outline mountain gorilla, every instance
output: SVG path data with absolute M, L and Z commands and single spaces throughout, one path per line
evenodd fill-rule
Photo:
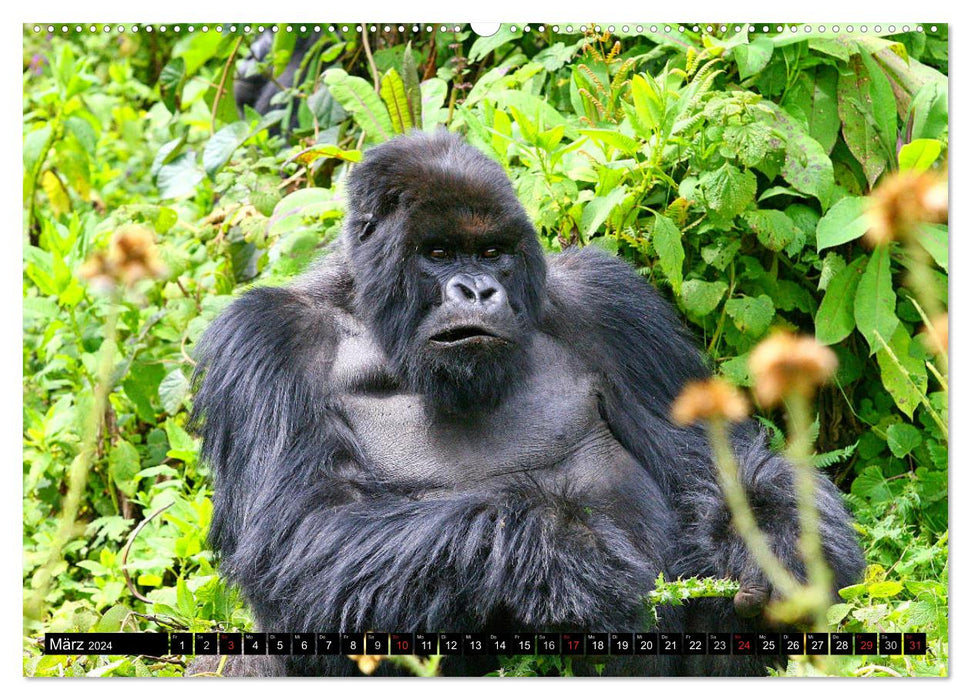
M 274 109 L 285 110 L 285 105 L 274 106 L 273 99 L 278 93 L 293 86 L 300 70 L 301 63 L 320 36 L 321 32 L 311 32 L 297 36 L 288 63 L 280 75 L 274 79 L 271 67 L 265 67 L 261 72 L 259 64 L 268 58 L 273 46 L 274 34 L 269 31 L 264 31 L 251 43 L 249 55 L 237 62 L 234 80 L 234 98 L 240 117 L 245 116 L 245 107 L 249 106 L 263 116 Z M 292 131 L 298 127 L 298 107 L 295 102 L 290 110 L 288 128 Z M 279 133 L 279 126 L 275 125 L 271 127 L 271 133 Z
M 648 628 L 642 599 L 658 575 L 738 578 L 743 588 L 736 600 L 712 599 L 662 611 L 660 630 L 743 631 L 765 628 L 756 615 L 770 596 L 770 587 L 730 525 L 703 430 L 678 428 L 669 421 L 669 406 L 685 382 L 710 373 L 670 306 L 623 262 L 591 247 L 547 256 L 502 167 L 452 134 L 403 136 L 371 150 L 349 178 L 347 220 L 341 240 L 320 266 L 285 288 L 254 288 L 239 299 L 212 325 L 202 341 L 195 403 L 205 458 L 215 473 L 215 502 L 210 537 L 226 576 L 241 587 L 262 629 L 281 631 L 642 631 Z M 791 467 L 768 450 L 757 428 L 744 424 L 733 435 L 742 478 L 758 517 L 780 557 L 801 575 Z M 857 579 L 863 560 L 838 492 L 822 478 L 818 490 L 824 546 L 839 588 Z M 661 657 L 614 657 L 605 668 L 609 674 L 764 674 L 766 657 Z M 347 674 L 356 668 L 343 657 L 265 657 L 255 669 L 238 656 L 230 673 Z M 442 665 L 446 674 L 484 673 L 499 667 L 496 658 L 451 657 Z M 573 670 L 593 671 L 578 660 Z

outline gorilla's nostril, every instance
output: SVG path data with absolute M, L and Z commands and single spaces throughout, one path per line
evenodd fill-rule
M 505 292 L 495 279 L 489 275 L 482 275 L 475 277 L 465 273 L 461 273 L 448 280 L 444 287 L 444 302 L 474 307 L 480 305 L 490 309 L 504 304 L 506 300 Z

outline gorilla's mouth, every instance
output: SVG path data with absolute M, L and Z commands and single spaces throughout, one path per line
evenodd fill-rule
M 431 336 L 430 341 L 435 344 L 443 346 L 454 346 L 473 343 L 478 343 L 503 340 L 491 331 L 481 326 L 468 325 L 466 326 L 458 326 L 447 329 Z

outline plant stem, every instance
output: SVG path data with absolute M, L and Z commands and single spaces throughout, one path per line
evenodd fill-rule
M 25 244 L 30 241 L 30 232 L 33 228 L 36 219 L 35 208 L 35 201 L 38 182 L 48 155 L 55 142 L 59 141 L 63 135 L 63 120 L 62 113 L 58 112 L 53 119 L 49 122 L 50 132 L 45 142 L 25 184 L 25 195 L 24 199 L 27 210 L 27 214 L 25 223 L 24 238 Z
M 825 611 L 828 592 L 832 586 L 832 573 L 825 558 L 820 531 L 820 520 L 816 497 L 817 476 L 811 461 L 812 449 L 812 418 L 809 400 L 800 392 L 792 392 L 787 401 L 787 415 L 789 439 L 789 457 L 794 469 L 795 487 L 800 528 L 799 542 L 810 588 L 817 590 L 819 605 L 815 612 L 825 625 Z
M 733 525 L 752 556 L 774 587 L 785 597 L 791 597 L 801 586 L 775 555 L 765 534 L 760 528 L 748 502 L 744 489 L 740 483 L 737 465 L 728 437 L 724 419 L 714 419 L 708 422 L 709 437 L 713 450 L 720 485 L 731 514 Z
M 30 594 L 24 602 L 23 610 L 25 619 L 41 619 L 44 613 L 44 604 L 56 569 L 64 557 L 64 549 L 76 533 L 77 517 L 87 481 L 88 474 L 96 452 L 96 444 L 100 431 L 111 383 L 119 307 L 118 298 L 113 296 L 105 324 L 97 382 L 93 388 L 93 405 L 88 416 L 81 447 L 69 470 L 68 477 L 68 488 L 63 500 L 57 529 L 51 542 L 46 561 L 34 575 Z
M 243 40 L 243 36 L 240 36 L 234 44 L 231 53 L 223 67 L 222 74 L 216 92 L 211 112 L 210 133 L 215 133 L 216 129 L 216 120 L 219 106 L 222 96 L 225 91 L 225 86 L 229 72 L 234 63 L 238 50 Z

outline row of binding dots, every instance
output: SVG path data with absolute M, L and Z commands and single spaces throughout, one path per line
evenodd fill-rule
M 119 32 L 160 32 L 187 33 L 217 31 L 249 33 L 261 33 L 268 30 L 274 32 L 282 31 L 300 33 L 328 31 L 354 32 L 368 32 L 431 33 L 437 29 L 440 33 L 462 31 L 462 25 L 304 25 L 189 25 L 46 25 L 35 24 L 32 31 L 39 33 L 45 30 L 49 33 L 102 33 Z M 730 28 L 735 34 L 744 31 L 752 34 L 773 32 L 809 33 L 815 31 L 822 34 L 858 33 L 881 33 L 885 30 L 890 33 L 911 31 L 911 25 L 828 25 L 711 25 L 701 26 L 697 25 L 665 24 L 660 25 L 553 25 L 548 28 L 554 33 L 566 33 L 585 32 L 589 30 L 615 32 L 619 30 L 626 34 L 632 31 L 636 33 L 666 34 L 687 32 L 726 33 Z M 504 28 L 512 33 L 548 30 L 545 25 L 510 25 Z M 921 33 L 925 28 L 918 24 L 912 28 Z M 935 25 L 928 29 L 935 34 L 939 28 Z

